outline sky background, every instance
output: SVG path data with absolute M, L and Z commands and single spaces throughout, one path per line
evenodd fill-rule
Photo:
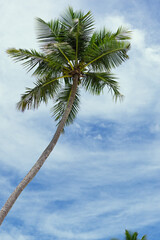
M 16 186 L 31 168 L 51 139 L 56 129 L 55 123 L 50 113 L 51 101 L 46 108 L 43 104 L 38 110 L 22 113 L 17 111 L 15 107 L 26 87 L 31 87 L 35 79 L 23 69 L 20 63 L 15 64 L 5 53 L 6 49 L 11 47 L 28 49 L 32 48 L 39 49 L 36 37 L 36 29 L 35 16 L 48 21 L 57 17 L 70 5 L 77 9 L 82 9 L 86 13 L 91 10 L 95 19 L 95 28 L 99 29 L 104 26 L 108 29 L 114 31 L 122 25 L 132 30 L 132 47 L 129 53 L 130 59 L 113 71 L 118 76 L 121 91 L 125 97 L 123 102 L 114 103 L 110 94 L 106 88 L 102 96 L 93 96 L 81 91 L 81 108 L 74 124 L 67 128 L 64 135 L 62 135 L 56 147 L 38 174 L 21 195 L 6 218 L 0 229 L 0 239 L 9 240 L 108 240 L 114 237 L 123 240 L 125 229 L 138 232 L 140 237 L 147 233 L 148 240 L 159 240 L 160 232 L 160 95 L 160 0 L 153 0 L 86 0 L 53 0 L 0 0 L 0 13 L 1 17 L 0 30 L 0 206 L 1 208 Z

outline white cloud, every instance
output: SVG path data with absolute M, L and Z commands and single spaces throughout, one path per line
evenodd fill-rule
M 156 46 L 153 46 L 146 48 L 145 54 L 146 58 L 149 62 L 154 64 L 154 63 L 158 66 L 156 67 L 160 66 L 160 45 Z
M 98 135 L 93 138 L 96 140 L 102 140 L 102 137 L 99 133 Z
M 121 15 L 113 14 L 114 15 L 109 14 L 111 15 L 107 15 L 103 20 L 100 15 L 100 19 L 99 24 L 101 27 L 107 26 L 107 29 L 110 30 L 115 31 L 113 32 L 117 31 L 118 28 L 122 26 L 130 30 L 131 28 L 131 24 L 127 22 L 127 20 Z
M 9 233 L 3 232 L 0 233 L 0 238 L 4 240 L 15 240 L 15 238 L 18 240 L 32 240 L 33 239 L 31 235 L 26 236 L 22 234 L 17 233 L 16 231 L 19 231 L 17 230 L 15 231 L 13 231 Z
M 48 234 L 54 236 L 58 239 L 96 239 L 113 235 L 113 225 L 116 226 L 116 234 L 124 228 L 133 229 L 146 226 L 149 224 L 154 224 L 159 221 L 160 206 L 158 201 L 159 197 L 159 193 L 154 189 L 153 185 L 149 183 L 150 179 L 155 180 L 159 175 L 160 164 L 159 161 L 159 152 L 157 149 L 158 141 L 153 144 L 149 143 L 143 146 L 134 145 L 134 151 L 127 148 L 119 151 L 107 150 L 107 152 L 95 150 L 89 151 L 85 150 L 79 146 L 74 150 L 69 143 L 66 148 L 64 143 L 58 145 L 57 153 L 55 151 L 39 174 L 38 178 L 34 179 L 34 184 L 41 184 L 41 190 L 28 186 L 24 193 L 18 200 L 10 213 L 10 217 L 19 219 L 29 230 L 33 227 L 42 234 Z M 55 201 L 60 201 L 64 202 L 73 201 L 68 207 L 54 208 Z M 60 151 L 64 154 L 59 155 Z
M 150 129 L 152 133 L 159 133 L 160 131 L 160 124 L 158 123 L 156 123 L 152 125 Z

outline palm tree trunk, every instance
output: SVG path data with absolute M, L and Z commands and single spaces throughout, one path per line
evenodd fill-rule
M 78 75 L 75 75 L 73 78 L 73 84 L 72 86 L 70 98 L 67 106 L 65 110 L 60 123 L 51 141 L 39 158 L 37 161 L 28 173 L 16 188 L 12 194 L 10 196 L 3 207 L 2 208 L 0 212 L 0 225 L 1 225 L 4 219 L 12 207 L 16 200 L 23 190 L 35 176 L 38 172 L 48 157 L 55 146 L 65 125 L 67 119 L 72 108 L 72 106 L 74 102 L 76 92 L 78 84 L 78 79 L 79 79 Z

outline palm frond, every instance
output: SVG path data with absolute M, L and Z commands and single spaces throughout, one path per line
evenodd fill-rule
M 138 239 L 137 236 L 138 238 L 138 233 L 137 232 L 131 233 L 127 230 L 125 230 L 125 240 L 138 240 Z M 140 239 L 143 240 L 147 240 L 146 235 L 145 235 Z M 119 239 L 113 238 L 110 240 L 117 240 Z
M 48 61 L 45 55 L 36 51 L 37 50 L 29 50 L 31 51 L 24 49 L 19 49 L 11 48 L 6 51 L 11 57 L 12 58 L 17 62 L 20 61 L 24 61 L 23 65 L 29 70 L 30 70 L 35 67 L 39 62 L 40 64 L 43 60 L 43 62 L 47 62 L 48 64 Z
M 75 11 L 75 13 L 71 7 L 69 7 L 67 11 L 65 13 L 61 18 L 62 18 L 61 22 L 62 24 L 65 28 L 66 29 L 65 33 L 65 41 L 75 50 L 76 54 L 76 58 L 81 59 L 81 57 L 91 37 L 90 36 L 94 28 L 94 21 L 91 12 L 89 12 L 86 14 L 85 14 L 81 11 Z
M 146 235 L 144 235 L 141 240 L 147 240 L 147 239 Z
M 86 50 L 85 49 L 85 54 L 83 59 L 86 64 L 84 67 L 86 67 L 90 65 L 93 69 L 97 71 L 97 70 L 102 71 L 103 69 L 108 71 L 109 70 L 118 66 L 124 61 L 129 58 L 128 57 L 127 52 L 130 48 L 130 43 L 126 41 L 120 41 L 116 39 L 116 36 L 110 32 L 106 32 L 105 28 L 103 31 L 97 32 L 94 33 Z
M 132 240 L 132 234 L 127 230 L 125 230 L 125 240 Z
M 39 53 L 35 50 L 29 50 L 31 51 L 24 49 L 19 49 L 11 48 L 13 49 L 8 49 L 7 52 L 11 57 L 12 58 L 17 62 L 19 61 L 23 61 L 22 65 L 29 71 L 33 69 L 35 67 L 40 64 L 47 66 L 48 62 L 48 60 L 44 54 L 40 53 Z
M 73 33 L 73 32 L 76 33 L 77 27 L 79 23 L 80 28 L 80 32 L 86 33 L 86 35 L 90 35 L 92 32 L 94 28 L 94 22 L 93 17 L 90 11 L 86 14 L 83 13 L 85 12 L 79 11 L 73 11 L 73 9 L 74 8 L 70 7 L 65 11 L 65 14 L 61 16 L 61 22 L 63 26 L 65 26 L 66 29 Z
M 55 104 L 51 110 L 52 113 L 55 118 L 56 121 L 58 121 L 58 125 L 60 123 L 61 119 L 66 108 L 68 104 L 70 97 L 71 90 L 72 86 L 71 84 L 65 84 L 65 86 L 60 92 L 55 100 Z M 77 89 L 77 90 L 74 101 L 72 108 L 65 125 L 69 125 L 69 124 L 73 123 L 74 119 L 75 119 L 79 109 L 80 97 L 79 89 Z
M 55 21 L 51 20 L 50 22 L 46 22 L 40 18 L 36 18 L 37 24 L 37 40 L 38 38 L 39 42 L 42 42 L 46 44 L 57 42 L 63 42 L 63 36 L 64 28 L 61 24 L 59 20 L 60 19 L 53 20 Z
M 119 98 L 120 100 L 123 99 L 123 95 L 120 93 L 119 88 L 118 82 L 114 79 L 116 79 L 114 75 L 109 73 L 103 72 L 88 72 L 87 74 L 86 72 L 81 82 L 82 86 L 86 89 L 85 90 L 90 92 L 90 93 L 98 95 L 102 93 L 104 88 L 105 87 L 107 86 L 112 95 L 115 100 L 115 101 Z
M 37 81 L 34 88 L 26 88 L 26 92 L 21 96 L 21 100 L 17 103 L 17 109 L 23 111 L 27 109 L 33 109 L 38 108 L 42 101 L 43 102 L 46 104 L 47 104 L 49 99 L 51 99 L 55 97 L 61 85 L 58 79 L 62 77 L 56 78 L 52 78 L 53 76 L 49 74 L 50 75 L 47 75 L 41 79 L 37 80 Z
M 134 232 L 132 236 L 132 240 L 137 240 L 138 233 L 136 232 Z
M 75 56 L 75 52 L 69 44 L 65 41 L 65 37 L 66 31 L 64 28 L 64 27 L 60 22 L 59 20 L 51 21 L 47 23 L 41 19 L 39 18 L 37 18 L 38 23 L 38 32 L 39 32 L 38 36 L 38 40 L 43 43 L 44 43 L 42 46 L 42 50 L 46 53 L 50 53 L 60 59 L 60 57 L 63 61 L 67 61 L 72 69 L 73 71 L 73 65 L 71 62 L 71 60 L 73 60 Z
M 48 63 L 44 62 L 43 61 L 39 62 L 34 71 L 32 74 L 33 76 L 44 77 L 42 76 L 47 74 L 45 73 L 52 74 L 50 73 L 56 74 L 60 74 L 60 73 L 64 71 L 62 70 L 66 67 L 64 65 L 63 67 L 64 61 L 62 65 L 62 60 L 61 62 L 59 58 L 58 60 L 57 58 L 57 62 L 55 57 L 55 59 L 50 57 L 47 58 L 50 60 Z M 53 71 L 54 68 L 54 73 Z
M 64 66 L 71 66 L 69 67 L 73 70 L 74 69 L 73 64 L 74 59 L 75 61 L 75 52 L 70 45 L 65 42 L 61 43 L 52 43 L 45 45 L 43 49 L 44 51 L 49 53 L 48 57 L 51 61 L 52 62 L 53 60 L 56 61 L 56 59 Z
M 131 38 L 131 34 L 132 32 L 126 28 L 125 28 L 122 26 L 118 28 L 115 34 L 112 34 L 113 38 L 116 40 L 124 41 L 132 39 Z
M 113 32 L 108 30 L 109 29 L 104 28 L 99 31 L 95 31 L 92 37 L 93 37 L 94 41 L 98 46 L 100 42 L 101 43 L 105 40 L 109 41 L 114 40 L 119 41 L 117 40 L 122 41 L 130 40 L 131 38 L 131 34 L 132 32 L 128 30 L 128 29 L 121 26 L 121 28 L 120 26 L 114 34 Z
M 59 73 L 62 72 L 63 68 L 65 67 L 64 64 L 64 60 L 61 59 L 56 56 L 57 55 L 49 54 L 47 55 L 43 53 L 40 53 L 35 50 L 18 49 L 12 48 L 13 49 L 8 49 L 7 52 L 16 62 L 20 61 L 24 62 L 21 64 L 29 71 L 30 71 L 34 68 L 36 68 L 34 72 L 33 71 L 33 75 L 42 75 L 52 71 Z

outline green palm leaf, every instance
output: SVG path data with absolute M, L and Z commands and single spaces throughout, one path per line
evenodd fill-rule
M 61 119 L 69 101 L 71 92 L 72 84 L 65 84 L 64 88 L 63 88 L 57 96 L 54 102 L 55 102 L 55 104 L 53 108 L 51 110 L 52 113 L 55 118 L 56 121 L 58 121 L 58 125 L 60 123 Z M 66 125 L 72 124 L 77 114 L 79 109 L 80 99 L 79 100 L 80 96 L 79 89 L 77 89 L 77 90 L 74 101 L 71 111 L 66 122 Z
M 119 41 L 126 40 L 124 41 L 129 40 L 131 39 L 131 34 L 132 32 L 125 28 L 121 26 L 121 27 L 118 28 L 115 34 L 112 34 L 112 36 L 113 36 L 115 40 L 121 40 Z
M 87 45 L 88 45 L 88 41 L 90 40 L 92 31 L 93 31 L 94 27 L 94 21 L 91 12 L 88 12 L 85 16 L 84 13 L 80 11 L 74 12 L 72 8 L 70 6 L 69 8 L 63 16 L 62 14 L 62 18 L 61 22 L 62 24 L 65 28 L 66 29 L 65 40 L 68 44 L 72 46 L 76 53 L 76 59 L 78 59 L 80 60 Z
M 127 229 L 125 232 L 125 234 L 126 240 L 138 240 L 138 239 L 137 236 L 138 238 L 138 233 L 136 232 L 132 233 L 134 234 L 130 233 Z M 140 239 L 143 240 L 147 240 L 146 237 L 146 235 L 145 235 Z
M 126 230 L 125 233 L 125 234 L 126 239 L 124 240 L 134 240 L 132 238 L 133 236 L 130 232 Z M 135 235 L 139 235 L 136 233 L 138 232 L 134 233 L 134 235 L 137 234 Z
M 138 239 L 137 236 L 138 238 L 138 233 L 137 232 L 131 233 L 127 230 L 125 232 L 125 240 L 138 240 Z M 140 239 L 143 240 L 147 240 L 146 235 L 145 235 Z M 110 240 L 117 240 L 119 239 L 113 238 Z
M 48 102 L 48 100 L 54 98 L 57 94 L 58 91 L 61 86 L 61 85 L 57 78 L 51 78 L 54 77 L 50 74 L 40 79 L 34 84 L 36 86 L 33 88 L 26 88 L 26 92 L 21 96 L 21 100 L 17 103 L 17 109 L 23 111 L 26 109 L 33 109 L 38 108 L 41 102 L 44 102 L 46 105 Z
M 45 52 L 47 48 L 47 50 L 50 54 L 49 57 L 54 59 L 55 58 L 61 60 L 61 62 L 67 66 L 68 64 L 72 70 L 74 69 L 73 64 L 74 59 L 75 61 L 75 52 L 70 45 L 69 45 L 65 42 L 62 43 L 51 43 L 47 45 L 45 45 Z
M 50 22 L 46 22 L 40 18 L 36 18 L 37 24 L 37 39 L 41 42 L 46 44 L 56 42 L 63 42 L 63 31 L 64 33 L 63 27 L 60 22 L 59 19 L 53 20 L 55 21 L 51 20 Z
M 61 22 L 64 27 L 71 32 L 74 32 L 76 36 L 77 27 L 79 23 L 81 31 L 79 32 L 85 32 L 86 35 L 90 35 L 92 32 L 94 28 L 94 20 L 92 15 L 90 11 L 86 14 L 85 15 L 83 11 L 74 11 L 72 7 L 69 7 L 61 17 Z
M 91 65 L 91 67 L 95 70 L 101 69 L 109 70 L 118 66 L 124 61 L 128 58 L 127 52 L 130 48 L 130 43 L 126 42 L 128 41 L 120 41 L 115 38 L 119 36 L 126 38 L 126 40 L 130 37 L 128 35 L 127 37 L 128 31 L 124 32 L 120 32 L 115 34 L 113 34 L 110 32 L 106 32 L 105 28 L 103 31 L 97 32 L 94 33 L 86 50 L 85 51 L 84 59 L 83 59 L 87 64 L 83 66 L 85 67 Z
M 118 82 L 114 79 L 116 79 L 114 75 L 109 73 L 103 72 L 90 72 L 86 73 L 83 80 L 82 81 L 82 85 L 85 89 L 85 90 L 90 92 L 90 93 L 98 95 L 103 92 L 104 87 L 106 87 L 107 86 L 109 90 L 112 94 L 115 100 L 119 99 L 117 98 L 122 99 L 123 97 L 124 96 L 120 93 L 119 88 Z
M 73 60 L 75 55 L 75 51 L 72 48 L 65 40 L 65 30 L 63 26 L 60 22 L 59 20 L 51 21 L 47 23 L 41 19 L 40 18 L 36 18 L 39 24 L 38 32 L 39 30 L 38 39 L 39 41 L 43 43 L 45 43 L 42 47 L 43 51 L 47 51 L 46 50 L 53 54 L 58 58 L 62 58 L 64 60 L 62 61 L 67 61 L 67 62 L 73 70 L 73 65 L 71 62 L 71 60 Z
M 24 61 L 23 65 L 28 69 L 28 71 L 35 67 L 38 64 L 42 62 L 48 63 L 48 60 L 44 54 L 40 53 L 39 53 L 35 50 L 18 49 L 12 48 L 6 51 L 11 57 L 12 58 L 17 62 L 20 61 Z
M 144 235 L 141 240 L 147 240 L 147 239 L 146 235 Z
M 8 49 L 7 52 L 16 62 L 21 61 L 23 61 L 22 65 L 29 71 L 36 67 L 36 69 L 33 74 L 34 75 L 39 75 L 46 74 L 46 72 L 51 71 L 53 72 L 53 67 L 55 72 L 59 72 L 62 71 L 63 68 L 62 61 L 58 60 L 52 56 L 44 54 L 45 53 L 40 53 L 35 50 L 18 49 L 12 48 L 13 49 Z M 64 60 L 63 63 L 64 65 Z

